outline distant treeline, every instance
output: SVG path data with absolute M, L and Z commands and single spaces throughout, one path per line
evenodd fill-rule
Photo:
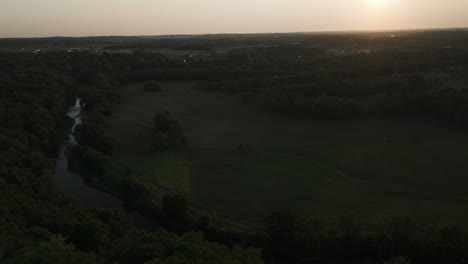
M 256 46 L 293 45 L 301 44 L 309 46 L 323 46 L 327 47 L 340 46 L 366 47 L 380 45 L 391 45 L 395 47 L 424 48 L 436 48 L 449 45 L 454 46 L 465 45 L 468 41 L 468 30 L 464 29 L 452 30 L 442 30 L 421 30 L 369 32 L 341 32 L 319 33 L 277 33 L 255 34 L 221 34 L 201 35 L 143 36 L 71 37 L 25 38 L 8 38 L 0 39 L 0 47 L 16 47 L 37 45 L 45 47 L 58 46 L 85 46 L 102 45 L 113 48 L 140 48 L 155 49 L 159 48 L 182 49 L 188 50 L 192 49 L 209 50 L 217 47 Z
M 287 52 L 281 49 L 232 51 L 227 60 L 243 68 L 251 68 L 253 73 L 259 69 L 282 69 L 281 74 L 259 75 L 245 75 L 241 78 L 227 79 L 220 81 L 202 81 L 196 87 L 200 89 L 223 91 L 238 94 L 243 101 L 262 105 L 268 111 L 300 118 L 326 120 L 340 120 L 371 117 L 421 115 L 433 116 L 453 120 L 465 125 L 467 119 L 466 112 L 468 80 L 468 48 L 462 49 L 412 50 L 394 49 L 373 51 L 369 53 L 353 53 L 331 56 L 313 49 L 309 53 L 292 48 Z

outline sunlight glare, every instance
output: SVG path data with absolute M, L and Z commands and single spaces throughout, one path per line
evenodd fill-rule
M 381 7 L 387 5 L 389 2 L 389 0 L 367 0 L 367 3 L 371 6 L 377 7 Z

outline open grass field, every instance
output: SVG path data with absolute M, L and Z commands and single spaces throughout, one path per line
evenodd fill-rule
M 300 147 L 328 143 L 345 144 L 353 142 L 365 143 L 378 142 L 418 142 L 430 140 L 453 140 L 466 138 L 465 132 L 450 124 L 440 121 L 410 118 L 403 120 L 364 120 L 333 123 L 307 122 L 269 114 L 264 112 L 257 106 L 249 104 L 242 104 L 239 98 L 218 92 L 199 91 L 192 89 L 193 83 L 163 83 L 162 87 L 163 93 L 144 93 L 142 85 L 133 85 L 122 87 L 121 91 L 124 102 L 119 111 L 113 116 L 111 123 L 120 149 L 139 151 L 148 151 L 151 144 L 151 131 L 153 118 L 157 112 L 168 110 L 181 124 L 185 132 L 191 147 L 195 149 L 220 148 L 236 148 L 240 144 L 246 145 L 250 147 Z
M 112 120 L 112 126 L 118 146 L 115 155 L 116 161 L 132 167 L 158 184 L 187 191 L 195 203 L 232 218 L 252 220 L 260 220 L 272 211 L 287 208 L 304 215 L 322 218 L 334 218 L 346 215 L 353 215 L 365 221 L 381 221 L 397 216 L 408 216 L 428 224 L 468 223 L 468 161 L 468 141 L 465 130 L 438 121 L 417 119 L 343 122 L 339 123 L 319 123 L 269 115 L 252 105 L 242 104 L 237 98 L 215 92 L 191 90 L 192 83 L 165 83 L 161 94 L 147 94 L 139 84 L 121 88 L 124 103 Z M 172 153 L 156 154 L 150 152 L 152 119 L 156 112 L 168 109 L 181 123 L 191 144 L 191 150 L 184 153 Z M 239 150 L 239 144 L 248 146 Z

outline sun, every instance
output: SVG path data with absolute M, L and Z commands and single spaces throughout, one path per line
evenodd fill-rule
M 381 7 L 387 5 L 389 2 L 389 0 L 367 0 L 367 3 L 372 6 L 379 7 Z

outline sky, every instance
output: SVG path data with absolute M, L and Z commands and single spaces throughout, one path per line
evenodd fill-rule
M 312 32 L 321 31 L 369 30 L 421 29 L 436 28 L 468 27 L 468 0 L 0 0 L 0 37 L 89 36 L 128 35 L 206 34 L 227 33 Z

